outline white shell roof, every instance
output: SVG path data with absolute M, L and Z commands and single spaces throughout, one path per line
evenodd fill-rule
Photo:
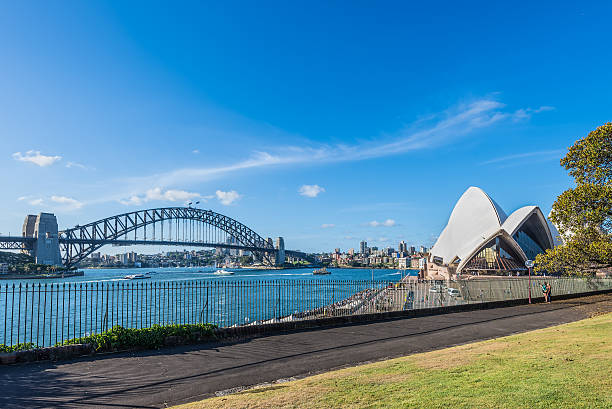
M 479 246 L 499 229 L 507 217 L 505 213 L 482 189 L 475 187 L 470 187 L 463 194 L 453 209 L 447 225 L 436 242 L 431 251 L 432 256 L 442 257 L 444 263 L 450 263 L 458 256 L 461 260 L 470 253 L 474 248 Z
M 503 224 L 502 226 L 511 236 L 518 230 L 525 219 L 529 217 L 532 213 L 539 208 L 536 206 L 526 206 L 517 210 L 510 215 Z
M 511 240 L 513 235 L 534 212 L 538 213 L 546 226 L 548 234 L 550 234 L 546 220 L 537 206 L 527 206 L 519 209 L 509 216 L 506 215 L 502 208 L 481 189 L 476 187 L 470 187 L 463 194 L 456 204 L 452 212 L 447 225 L 431 250 L 431 257 L 441 257 L 444 264 L 448 264 L 459 258 L 465 265 L 466 259 L 495 236 L 502 235 Z M 518 244 L 514 243 L 519 248 Z

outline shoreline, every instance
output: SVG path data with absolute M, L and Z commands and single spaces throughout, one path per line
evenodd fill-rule
M 68 278 L 75 277 L 84 276 L 84 271 L 72 271 L 74 272 L 54 273 L 50 274 L 48 273 L 26 274 L 6 274 L 0 275 L 0 280 L 8 280 L 31 279 L 47 279 Z

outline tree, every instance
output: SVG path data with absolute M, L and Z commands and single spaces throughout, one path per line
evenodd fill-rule
M 612 267 L 612 123 L 606 123 L 576 142 L 568 151 L 567 155 L 561 160 L 561 164 L 575 180 L 577 186 L 562 193 L 553 205 L 550 218 L 560 232 L 563 244 L 536 257 L 536 271 L 559 272 L 571 275 L 590 275 L 602 269 Z

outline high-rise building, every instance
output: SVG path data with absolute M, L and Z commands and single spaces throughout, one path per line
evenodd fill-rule
M 407 252 L 407 244 L 403 240 L 399 242 L 399 247 L 398 251 L 401 252 Z
M 427 247 L 423 246 L 420 246 L 420 252 L 424 254 L 425 252 L 426 254 L 428 250 Z
M 348 251 L 348 254 L 352 256 L 356 253 L 355 252 L 354 248 L 350 248 Z
M 361 241 L 360 244 L 360 253 L 363 254 L 367 254 L 368 252 L 367 242 L 365 241 Z
M 415 246 L 410 246 L 409 250 L 409 254 L 412 255 L 414 255 L 416 253 L 416 249 Z

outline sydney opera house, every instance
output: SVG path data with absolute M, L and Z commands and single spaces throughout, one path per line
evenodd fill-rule
M 557 235 L 556 230 L 547 220 L 538 206 L 526 206 L 515 211 L 508 216 L 498 204 L 480 188 L 470 187 L 464 193 L 454 207 L 447 225 L 431 250 L 428 265 L 428 276 L 442 276 L 446 278 L 456 274 L 491 275 L 521 274 L 526 272 L 525 261 L 550 248 L 554 247 Z

